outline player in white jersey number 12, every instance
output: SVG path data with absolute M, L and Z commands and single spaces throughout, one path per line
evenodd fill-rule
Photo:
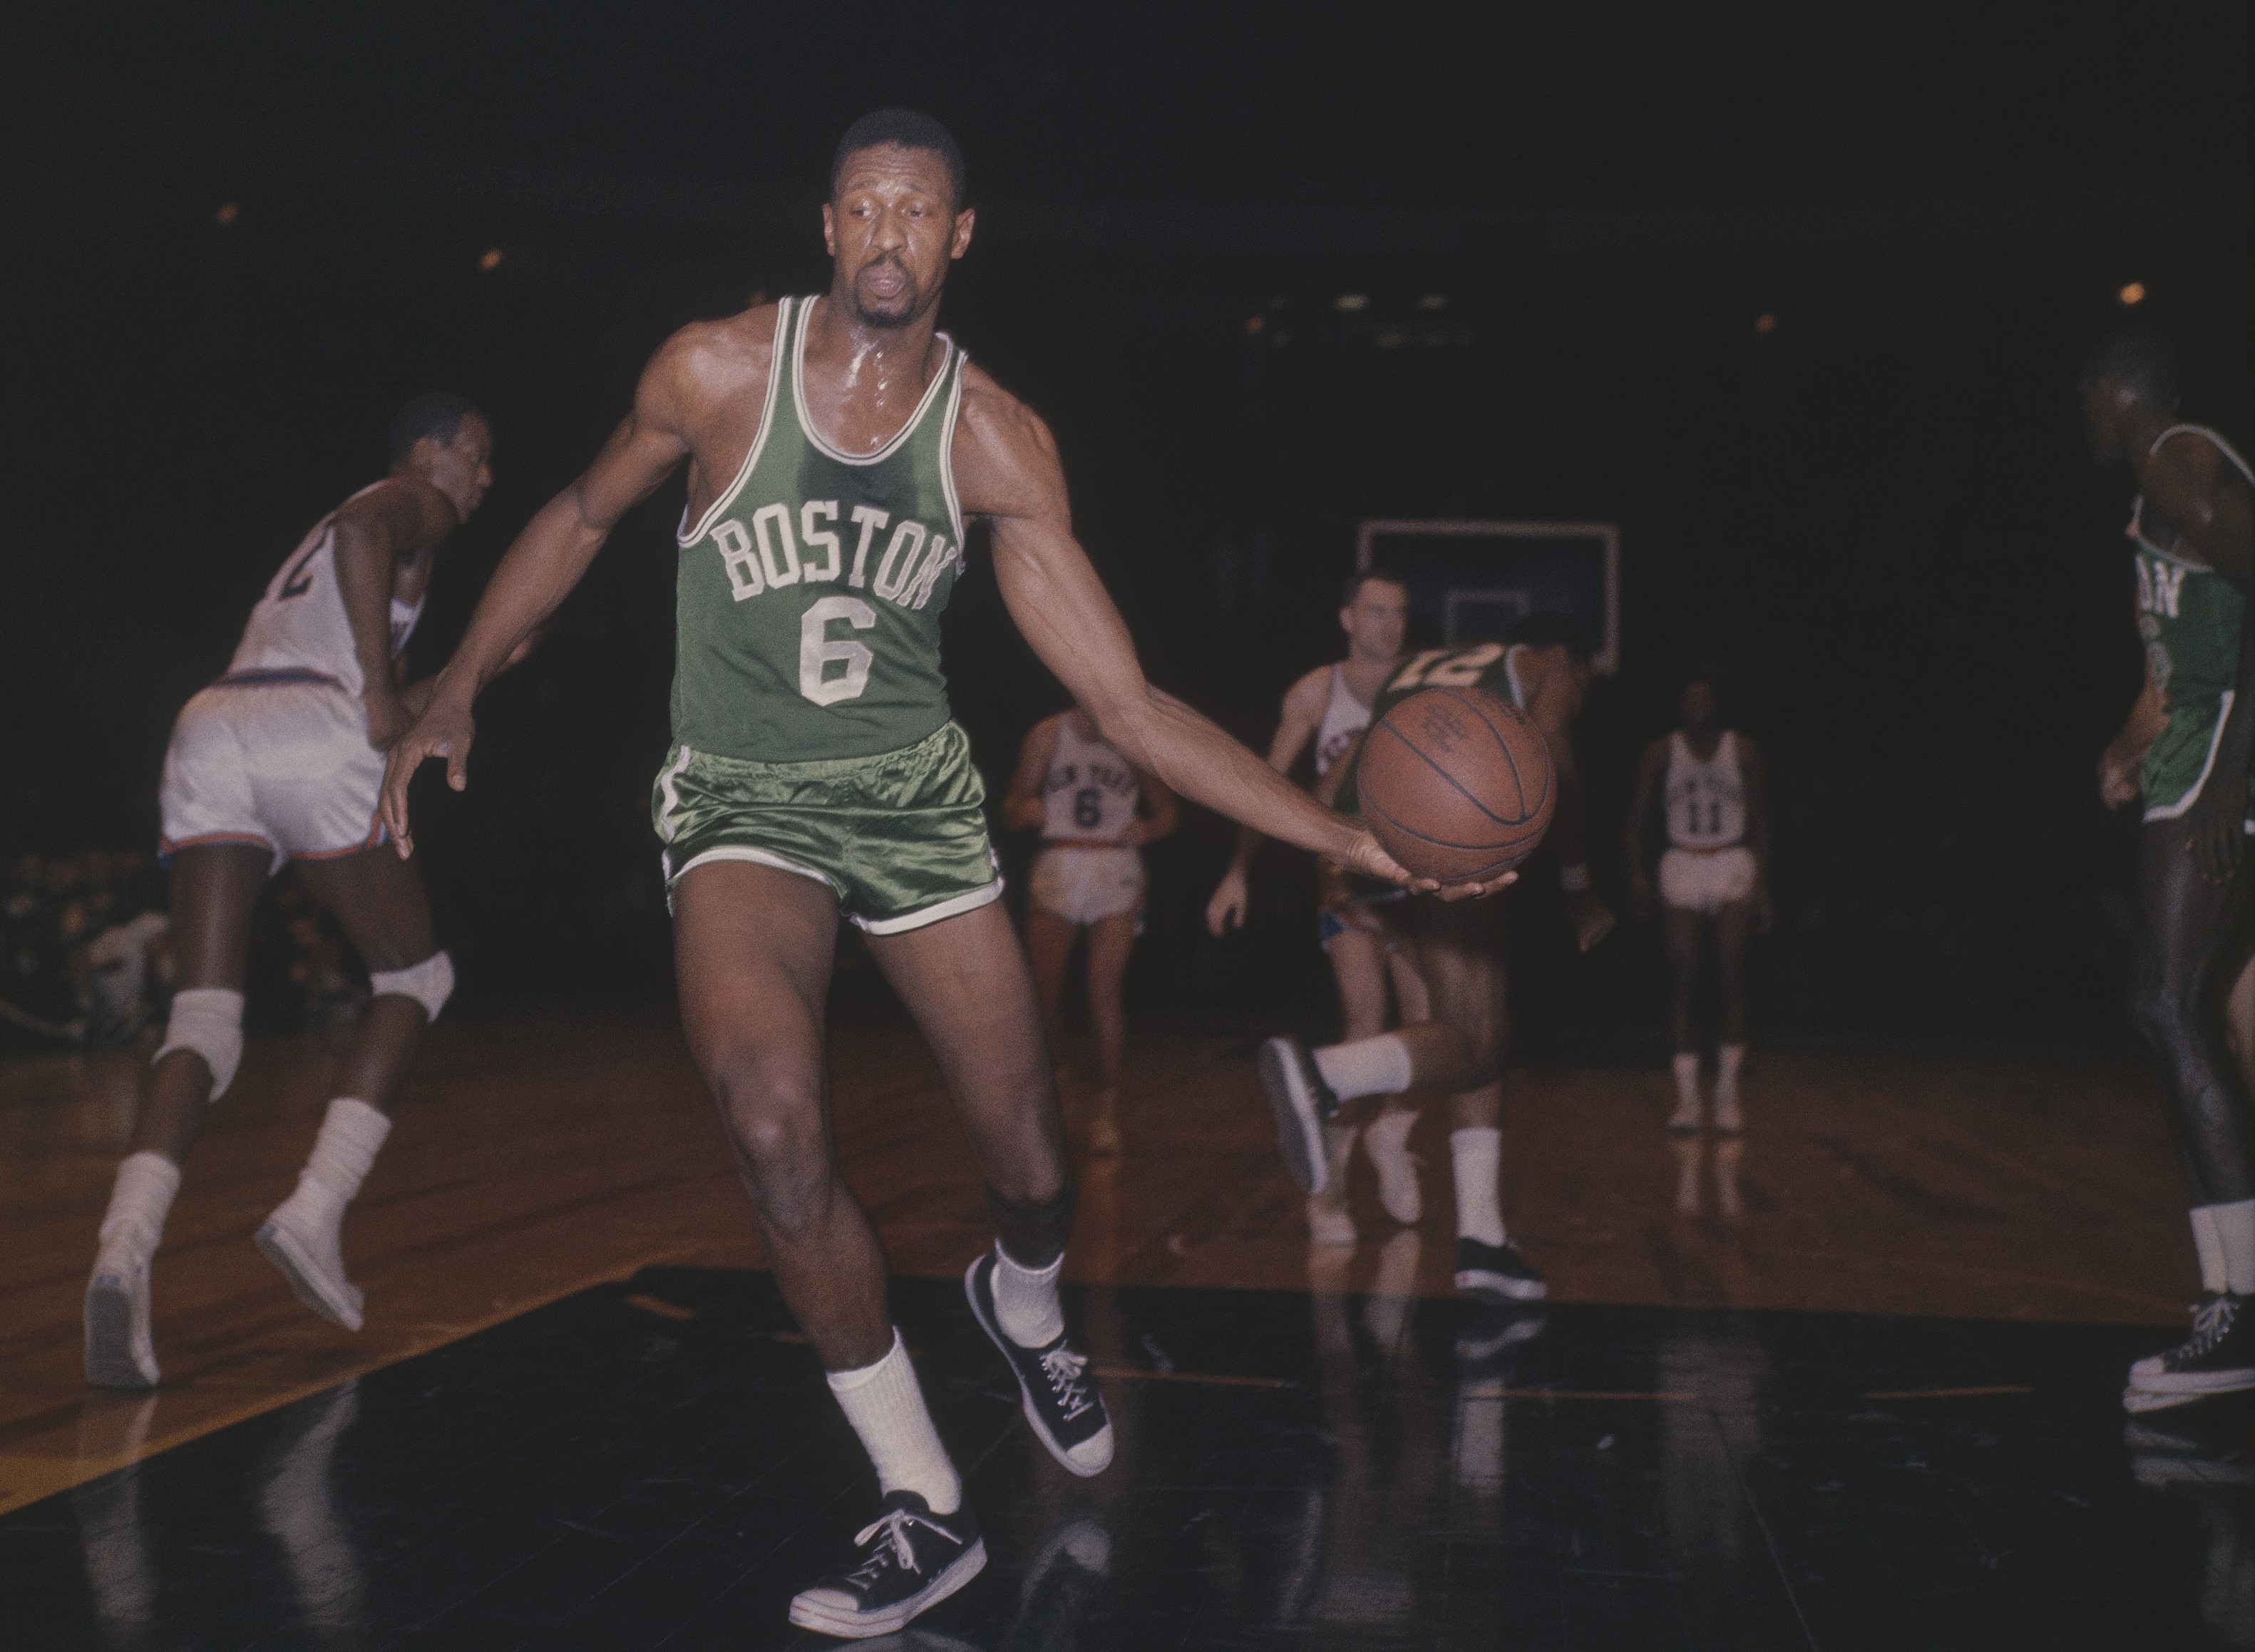
M 228 1091 L 240 1058 L 247 944 L 251 914 L 268 876 L 292 861 L 308 893 L 334 914 L 369 969 L 374 995 L 296 1191 L 260 1227 L 256 1241 L 307 1307 L 348 1331 L 361 1328 L 362 1300 L 341 1261 L 341 1217 L 390 1129 L 389 1114 L 424 1032 L 453 988 L 451 963 L 437 946 L 420 875 L 387 850 L 377 805 L 386 750 L 428 701 L 431 681 L 401 686 L 398 659 L 423 607 L 439 545 L 474 510 L 492 482 L 487 420 L 461 398 L 436 393 L 408 404 L 391 423 L 391 475 L 355 495 L 308 534 L 269 583 L 225 674 L 188 702 L 177 721 L 165 764 L 160 798 L 165 851 L 173 868 L 171 938 L 180 979 L 129 1157 L 119 1166 L 86 1300 L 86 1367 L 90 1382 L 110 1387 L 151 1387 L 159 1378 L 151 1326 L 151 1264 L 186 1157 L 211 1104 Z

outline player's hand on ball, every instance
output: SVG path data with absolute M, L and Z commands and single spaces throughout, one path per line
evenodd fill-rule
M 409 826 L 408 786 L 415 772 L 426 759 L 441 756 L 446 760 L 448 784 L 458 792 L 467 786 L 467 755 L 474 738 L 474 721 L 467 709 L 435 701 L 416 725 L 393 746 L 388 757 L 382 796 L 382 815 L 403 860 L 411 854 L 413 846 Z
M 1205 914 L 1209 931 L 1217 938 L 1243 925 L 1249 903 L 1249 896 L 1246 874 L 1233 868 L 1225 874 L 1210 899 Z
M 1585 954 L 1604 940 L 1615 926 L 1615 916 L 1602 898 L 1592 890 L 1584 889 L 1568 893 L 1564 897 L 1566 914 L 1574 929 L 1577 947 Z

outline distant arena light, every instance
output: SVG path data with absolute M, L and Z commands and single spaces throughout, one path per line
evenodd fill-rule
M 2122 286 L 2118 294 L 2118 301 L 2125 306 L 2134 306 L 2142 302 L 2146 296 L 2146 289 L 2141 282 L 2132 281 Z
M 493 248 L 485 251 L 478 260 L 478 265 L 481 270 L 489 271 L 495 270 L 502 262 L 503 255 L 500 249 Z
M 1437 292 L 1422 295 L 1417 302 L 1418 308 L 1424 311 L 1435 312 L 1445 309 L 1449 302 L 1448 294 Z
M 1359 312 L 1366 308 L 1370 302 L 1368 295 L 1356 292 L 1340 294 L 1335 301 L 1336 308 L 1343 312 Z
M 237 203 L 230 201 L 221 206 L 216 211 L 214 216 L 216 222 L 222 226 L 233 225 L 240 216 L 240 208 Z
M 1778 324 L 1778 317 L 1773 313 L 1765 313 L 1757 317 L 1754 325 L 1755 331 L 1760 334 L 1766 335 L 1774 333 Z
M 1263 331 L 1266 326 L 1266 318 L 1259 313 L 1248 318 L 1246 323 L 1246 329 L 1248 334 L 1257 334 Z

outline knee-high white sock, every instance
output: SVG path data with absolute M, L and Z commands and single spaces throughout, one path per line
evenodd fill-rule
M 1742 1044 L 1725 1044 L 1718 1046 L 1718 1065 L 1717 1087 L 1718 1093 L 1734 1093 L 1737 1088 L 1739 1074 L 1746 1051 L 1746 1046 Z
M 2205 1206 L 2216 1232 L 2224 1267 L 2226 1290 L 2236 1295 L 2255 1295 L 2255 1199 Z
M 376 1109 L 354 1098 L 333 1099 L 295 1192 L 283 1207 L 298 1220 L 330 1227 L 341 1222 L 344 1208 L 358 1192 L 391 1129 L 391 1121 Z
M 99 1230 L 99 1238 L 106 1245 L 114 1239 L 126 1242 L 144 1256 L 153 1254 L 180 1182 L 180 1167 L 158 1152 L 143 1151 L 130 1155 L 120 1163 L 114 1183 L 112 1196 Z
M 1477 1127 L 1457 1129 L 1450 1137 L 1457 1195 L 1458 1235 L 1495 1247 L 1507 1243 L 1507 1234 L 1500 1207 L 1500 1130 L 1493 1128 Z
M 2212 1206 L 2195 1206 L 2190 1209 L 2188 1214 L 2198 1260 L 2202 1288 L 2207 1292 L 2222 1292 L 2227 1289 L 2227 1273 L 2221 1240 L 2216 1228 Z
M 998 1241 L 995 1248 L 997 1266 L 992 1279 L 997 1320 L 1005 1334 L 1022 1347 L 1040 1348 L 1057 1339 L 1065 1331 L 1057 1288 L 1064 1257 L 1062 1254 L 1045 1268 L 1033 1270 L 1014 1262 Z
M 935 1514 L 953 1514 L 961 1505 L 961 1482 L 931 1419 L 905 1346 L 896 1328 L 892 1349 L 875 1364 L 854 1370 L 827 1373 L 827 1381 L 868 1453 L 884 1491 L 906 1490 L 920 1494 Z
M 1673 1071 L 1681 1107 L 1696 1113 L 1699 1106 L 1698 1081 L 1700 1066 L 1700 1056 L 1695 1051 L 1678 1051 L 1673 1058 Z
M 1413 1087 L 1414 1072 L 1408 1046 L 1396 1034 L 1387 1033 L 1353 1042 L 1317 1048 L 1312 1051 L 1313 1060 L 1324 1082 L 1342 1101 L 1371 1095 L 1393 1093 Z
M 1406 1152 L 1408 1138 L 1416 1121 L 1416 1114 L 1406 1109 L 1382 1111 L 1368 1123 L 1363 1133 L 1366 1149 L 1373 1162 Z

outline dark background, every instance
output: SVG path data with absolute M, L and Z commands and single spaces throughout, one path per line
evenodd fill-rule
M 948 119 L 968 151 L 980 233 L 949 285 L 945 325 L 1057 430 L 1086 541 L 1160 681 L 1258 743 L 1291 675 L 1334 654 L 1336 592 L 1365 515 L 1618 520 L 1623 526 L 1625 664 L 1584 724 L 1601 886 L 1618 889 L 1623 794 L 1687 667 L 1725 664 L 1740 720 L 1774 751 L 1783 915 L 1761 964 L 1770 1025 L 2055 1035 L 2114 1030 L 2129 822 L 2097 808 L 2090 768 L 2139 680 L 2123 539 L 2130 482 L 2089 462 L 2070 393 L 2078 359 L 2135 279 L 2183 358 L 2188 415 L 2250 435 L 2249 11 L 2232 1 L 1808 7 L 1147 5 L 1132 8 L 200 3 L 11 24 L 9 540 L 0 831 L 20 842 L 146 844 L 169 720 L 225 663 L 249 603 L 307 525 L 381 469 L 383 420 L 407 394 L 445 384 L 491 409 L 500 483 L 449 551 L 415 658 L 439 664 L 510 533 L 594 451 L 655 345 L 680 323 L 825 281 L 817 217 L 831 144 L 853 116 L 898 102 Z M 676 485 L 627 523 L 533 662 L 488 695 L 471 793 L 419 795 L 431 873 L 476 992 L 660 990 L 667 944 L 646 797 L 665 738 Z M 1296 855 L 1264 856 L 1253 934 L 1213 944 L 1197 924 L 1228 829 L 1199 812 L 1156 854 L 1152 922 L 1134 981 L 1143 1002 L 1314 1012 L 1324 992 Z M 1015 637 L 979 560 L 947 621 L 957 706 L 998 794 L 1024 728 L 1063 697 Z M 1563 964 L 1529 889 L 1528 1023 L 1537 1040 L 1642 1023 L 1657 1003 L 1651 939 L 1631 931 L 1588 964 Z

